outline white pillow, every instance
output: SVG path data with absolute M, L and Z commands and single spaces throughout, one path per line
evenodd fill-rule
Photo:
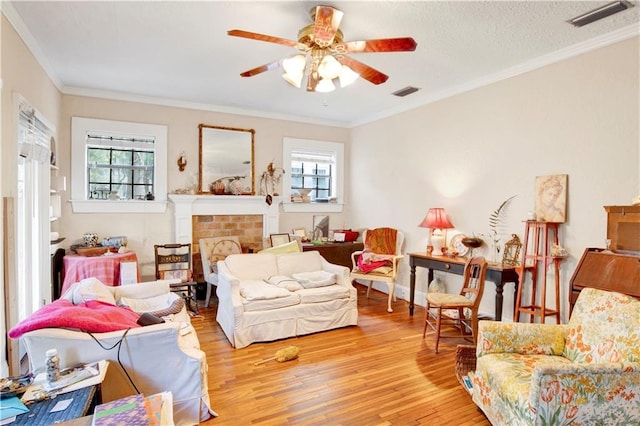
M 92 277 L 81 280 L 75 287 L 72 299 L 72 303 L 77 305 L 88 301 L 95 300 L 114 305 L 117 304 L 112 293 L 107 286 L 101 282 L 96 278 Z
M 251 280 L 246 280 L 240 282 L 240 295 L 248 300 L 266 300 L 284 297 L 288 297 L 291 293 L 286 289 L 267 284 L 263 281 Z
M 140 299 L 121 297 L 118 301 L 117 305 L 127 307 L 138 313 L 153 312 L 163 310 L 171 306 L 176 297 L 180 297 L 174 293 L 168 293 L 152 297 Z
M 302 289 L 303 287 L 298 281 L 293 278 L 287 276 L 281 275 L 277 275 L 275 276 L 271 276 L 264 281 L 269 284 L 274 285 L 277 287 L 284 288 L 290 291 L 296 291 Z
M 311 272 L 304 272 L 292 274 L 292 277 L 296 279 L 304 288 L 314 288 L 328 286 L 336 283 L 336 279 L 335 274 L 325 271 L 315 271 Z

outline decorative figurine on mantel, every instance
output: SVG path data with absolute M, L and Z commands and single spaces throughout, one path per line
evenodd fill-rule
M 261 177 L 260 188 L 260 195 L 266 195 L 265 202 L 269 205 L 271 205 L 273 201 L 273 196 L 279 195 L 276 191 L 276 185 L 280 183 L 282 177 L 285 173 L 285 170 L 282 168 L 278 168 L 274 166 L 273 162 L 270 162 L 267 167 L 267 170 L 263 173 Z

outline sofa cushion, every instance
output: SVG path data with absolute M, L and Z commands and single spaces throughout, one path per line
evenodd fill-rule
M 128 307 L 135 312 L 140 313 L 148 313 L 160 317 L 178 313 L 182 310 L 185 304 L 183 299 L 175 293 L 167 293 L 167 294 L 141 299 L 121 297 L 117 302 L 118 306 L 123 306 Z
M 316 251 L 311 251 L 307 252 L 283 254 L 278 255 L 276 259 L 278 274 L 283 275 L 292 276 L 297 273 L 308 272 L 323 270 L 322 256 Z
M 301 251 L 298 242 L 294 240 L 294 241 L 280 245 L 263 249 L 258 253 L 297 253 Z
M 336 283 L 336 278 L 335 274 L 325 271 L 320 270 L 320 271 L 305 272 L 293 274 L 293 278 L 297 280 L 304 288 L 310 288 L 323 287 L 331 285 Z
M 622 362 L 640 362 L 640 332 L 640 301 L 620 293 L 599 290 L 592 288 L 585 288 L 581 292 L 571 315 L 565 349 L 565 356 L 572 361 L 578 363 L 599 363 Z
M 274 285 L 277 287 L 284 288 L 290 291 L 296 291 L 302 289 L 303 287 L 297 280 L 291 277 L 286 276 L 282 275 L 277 275 L 275 276 L 271 276 L 264 280 L 267 284 Z
M 275 310 L 286 307 L 300 304 L 300 298 L 297 292 L 293 293 L 285 290 L 288 294 L 288 296 L 271 299 L 257 300 L 248 300 L 242 297 L 243 308 L 245 312 L 267 311 L 271 310 Z
M 259 300 L 267 300 L 290 296 L 290 291 L 286 289 L 267 284 L 261 280 L 245 280 L 240 282 L 240 295 L 248 301 Z
M 72 303 L 76 305 L 94 300 L 114 305 L 116 304 L 113 294 L 106 285 L 105 285 L 96 278 L 86 278 L 75 284 L 73 288 L 72 299 Z
M 350 295 L 347 287 L 342 286 L 335 284 L 327 286 L 314 288 L 306 288 L 297 292 L 300 298 L 300 303 L 319 303 L 339 299 L 348 299 Z
M 523 355 L 515 353 L 496 353 L 479 357 L 477 361 L 476 372 L 482 372 L 482 381 L 473 380 L 474 386 L 481 386 L 477 389 L 478 397 L 487 397 L 486 393 L 491 392 L 494 396 L 499 394 L 501 398 L 490 398 L 492 404 L 498 404 L 495 410 L 503 413 L 512 412 L 519 413 L 521 420 L 528 419 L 528 423 L 524 421 L 520 424 L 532 424 L 535 415 L 531 408 L 529 400 L 531 390 L 532 374 L 535 369 L 544 366 L 564 364 L 571 364 L 568 360 L 562 356 L 546 355 Z
M 253 254 L 232 254 L 225 258 L 224 262 L 232 275 L 241 280 L 261 280 L 267 277 L 275 275 L 290 275 L 279 273 L 276 261 L 276 255 L 271 253 L 255 253 Z

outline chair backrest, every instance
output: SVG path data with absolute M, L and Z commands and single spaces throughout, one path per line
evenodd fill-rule
M 204 276 L 206 278 L 209 273 L 217 273 L 217 261 L 224 260 L 229 254 L 241 254 L 242 250 L 238 236 L 220 236 L 200 239 L 199 244 Z
M 634 298 L 625 294 L 587 287 L 581 291 L 569 320 L 564 352 L 564 356 L 573 362 L 591 364 L 617 362 L 640 362 L 640 353 L 638 349 L 640 345 L 640 300 Z
M 474 309 L 478 307 L 484 290 L 485 277 L 488 264 L 484 257 L 474 257 L 469 259 L 465 265 L 464 274 L 463 273 L 464 280 L 462 289 L 460 294 L 472 300 Z
M 192 255 L 190 242 L 183 244 L 174 244 L 154 245 L 155 265 L 156 279 L 161 280 L 174 280 L 178 279 L 182 282 L 191 282 L 193 273 L 192 270 Z
M 402 247 L 404 239 L 404 233 L 393 228 L 376 228 L 374 229 L 368 229 L 363 232 L 363 242 L 365 246 L 364 249 L 368 250 L 367 243 L 371 244 L 372 242 L 380 247 L 385 245 L 389 245 L 392 237 L 395 233 L 395 253 L 386 253 L 398 255 L 402 254 Z M 372 237 L 376 239 L 372 241 Z

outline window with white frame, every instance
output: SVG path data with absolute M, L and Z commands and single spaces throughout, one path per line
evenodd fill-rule
M 283 176 L 283 207 L 285 211 L 303 211 L 338 212 L 342 210 L 343 200 L 344 154 L 344 147 L 342 143 L 314 140 L 291 138 L 283 138 L 283 166 L 290 171 Z M 300 198 L 303 193 L 310 198 Z
M 138 138 L 99 134 L 94 132 L 87 135 L 87 183 L 89 199 L 143 200 L 154 197 L 154 182 L 155 138 Z
M 72 117 L 72 171 L 71 202 L 75 212 L 164 212 L 167 196 L 167 177 L 166 173 L 167 155 L 167 126 L 77 117 Z

